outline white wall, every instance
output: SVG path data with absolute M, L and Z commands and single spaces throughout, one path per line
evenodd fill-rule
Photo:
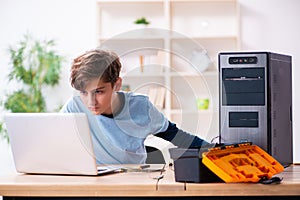
M 67 81 L 70 63 L 72 58 L 76 55 L 96 46 L 96 22 L 95 9 L 96 1 L 94 0 L 78 0 L 74 1 L 70 0 L 45 0 L 41 1 L 35 0 L 28 0 L 24 1 L 20 0 L 0 0 L 0 25 L 1 29 L 0 38 L 0 52 L 1 57 L 0 61 L 1 73 L 1 92 L 3 92 L 3 87 L 7 83 L 5 79 L 7 75 L 8 61 L 9 63 L 7 51 L 9 45 L 13 45 L 20 41 L 24 34 L 28 32 L 38 39 L 55 39 L 57 46 L 57 51 L 62 55 L 66 57 L 62 72 L 62 84 L 54 91 L 49 91 L 50 103 L 49 107 L 64 100 L 66 95 L 70 94 L 70 90 Z M 57 98 L 50 98 L 55 95 Z
M 7 53 L 8 46 L 16 43 L 27 31 L 39 38 L 55 39 L 57 42 L 58 51 L 67 58 L 62 74 L 62 81 L 59 87 L 48 91 L 48 95 L 50 106 L 58 103 L 62 103 L 72 94 L 72 90 L 68 85 L 68 75 L 70 63 L 72 58 L 81 53 L 96 46 L 96 0 L 28 0 L 24 1 L 20 0 L 0 0 L 0 73 L 0 95 L 3 96 L 8 87 L 6 77 L 8 72 L 9 60 Z M 296 0 L 240 0 L 241 4 L 241 22 L 242 50 L 267 50 L 276 52 L 287 53 L 293 56 L 293 64 L 294 86 L 300 81 L 296 79 L 300 69 L 297 67 L 300 63 L 300 48 L 298 36 L 300 35 L 300 28 L 299 24 L 300 14 L 298 10 L 300 7 L 300 1 Z M 3 141 L 0 141 L 0 175 L 10 172 L 14 172 L 12 159 L 9 148 Z M 300 136 L 296 134 L 300 129 L 300 109 L 296 102 L 299 102 L 300 95 L 298 90 L 294 87 L 294 140 L 300 142 Z M 300 154 L 295 154 L 295 161 L 300 163 Z M 300 152 L 300 147 L 295 145 L 295 152 Z

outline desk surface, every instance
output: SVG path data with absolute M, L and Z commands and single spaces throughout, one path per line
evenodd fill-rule
M 292 165 L 276 176 L 283 177 L 282 183 L 275 185 L 264 185 L 257 183 L 183 183 L 175 182 L 174 172 L 171 168 L 167 167 L 163 178 L 159 180 L 154 179 L 160 175 L 160 172 L 132 172 L 111 174 L 102 176 L 67 176 L 45 175 L 31 175 L 19 174 L 0 177 L 0 196 L 66 196 L 64 197 L 77 196 L 97 197 L 120 196 L 172 196 L 230 196 L 235 195 L 239 196 L 274 195 L 300 195 L 300 165 Z

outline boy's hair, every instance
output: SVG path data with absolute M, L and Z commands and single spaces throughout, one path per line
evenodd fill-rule
M 87 83 L 92 80 L 96 78 L 104 82 L 110 82 L 113 87 L 119 76 L 121 68 L 121 64 L 118 55 L 113 52 L 97 49 L 93 49 L 95 50 L 90 50 L 74 59 L 71 68 L 71 74 L 70 78 L 71 86 L 77 90 L 81 91 L 85 89 Z

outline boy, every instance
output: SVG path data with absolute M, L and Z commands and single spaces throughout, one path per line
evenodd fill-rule
M 72 87 L 81 92 L 79 96 L 75 96 L 68 101 L 64 106 L 62 111 L 71 113 L 78 112 L 83 112 L 87 114 L 91 131 L 94 149 L 96 156 L 97 164 L 135 164 L 144 163 L 147 155 L 145 149 L 144 141 L 148 135 L 153 134 L 170 142 L 179 147 L 187 148 L 190 147 L 200 147 L 209 143 L 196 136 L 187 133 L 177 128 L 175 124 L 170 122 L 163 114 L 156 109 L 146 96 L 129 92 L 127 93 L 120 91 L 122 84 L 122 80 L 119 76 L 121 68 L 121 64 L 118 57 L 115 53 L 102 50 L 96 49 L 87 52 L 80 56 L 74 59 L 71 69 L 71 75 L 70 80 Z

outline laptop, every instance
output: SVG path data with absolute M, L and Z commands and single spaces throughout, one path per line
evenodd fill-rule
M 15 165 L 17 172 L 35 174 L 58 174 L 81 175 L 97 175 L 110 173 L 116 171 L 120 167 L 114 166 L 97 166 L 92 143 L 88 121 L 86 114 L 82 113 L 9 113 L 4 115 L 6 126 L 10 140 Z

